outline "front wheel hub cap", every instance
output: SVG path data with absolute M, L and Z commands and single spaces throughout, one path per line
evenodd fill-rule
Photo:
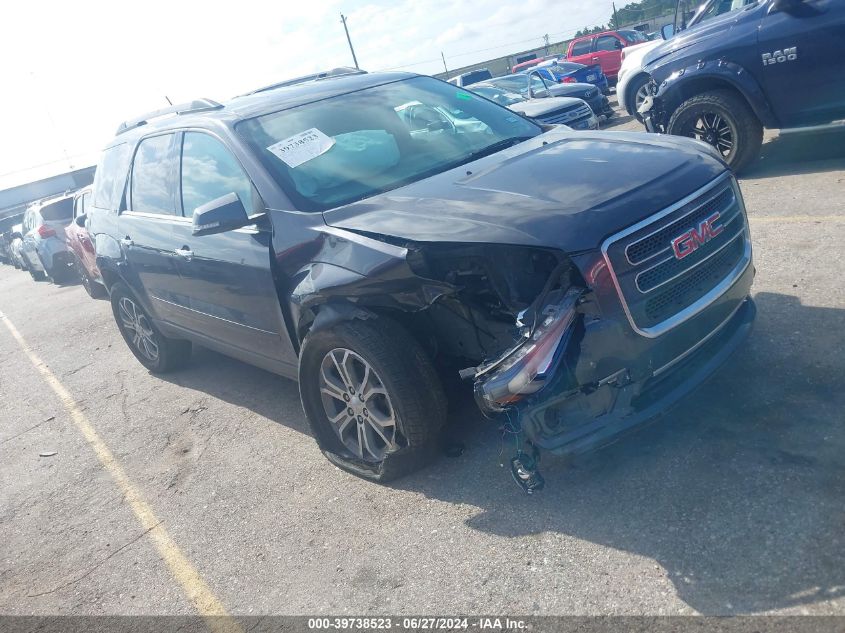
M 320 366 L 319 383 L 321 399 L 328 421 L 341 442 L 354 456 L 365 461 L 381 462 L 388 453 L 397 449 L 397 428 L 395 411 L 382 380 L 372 366 L 356 352 L 343 348 L 335 348 L 325 355 Z M 350 401 L 344 398 L 348 394 L 358 394 Z

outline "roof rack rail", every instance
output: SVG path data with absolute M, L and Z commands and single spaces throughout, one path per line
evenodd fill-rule
M 237 96 L 243 97 L 283 87 L 348 75 L 352 75 L 367 74 L 367 71 L 350 67 L 339 67 L 328 70 L 282 81 L 267 86 L 261 87 Z
M 210 99 L 199 99 L 149 112 L 133 119 L 128 120 L 120 124 L 115 135 L 119 135 L 129 130 L 146 124 L 152 119 L 172 114 L 182 114 L 220 109 L 224 105 Z

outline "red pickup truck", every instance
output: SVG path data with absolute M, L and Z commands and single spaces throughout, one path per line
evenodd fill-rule
M 649 41 L 643 33 L 633 30 L 622 30 L 620 31 L 607 31 L 576 38 L 569 43 L 567 55 L 567 61 L 589 65 L 600 64 L 602 70 L 611 82 L 615 82 L 621 65 L 623 48 L 632 45 Z

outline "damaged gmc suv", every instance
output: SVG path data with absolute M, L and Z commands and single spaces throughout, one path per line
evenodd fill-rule
M 446 416 L 445 382 L 462 376 L 485 415 L 501 414 L 526 449 L 514 472 L 531 483 L 530 457 L 540 450 L 575 453 L 604 444 L 619 434 L 658 415 L 698 385 L 746 338 L 756 312 L 749 294 L 754 272 L 746 214 L 736 181 L 714 149 L 690 139 L 628 133 L 582 132 L 538 124 L 477 95 L 430 77 L 388 73 L 342 75 L 258 91 L 223 104 L 202 99 L 122 123 L 97 168 L 89 223 L 117 326 L 136 358 L 154 373 L 184 364 L 194 342 L 299 381 L 302 403 L 317 443 L 331 462 L 361 476 L 382 482 L 419 468 L 431 454 Z

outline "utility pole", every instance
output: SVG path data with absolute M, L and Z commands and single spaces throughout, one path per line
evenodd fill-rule
M 545 55 L 548 56 L 549 52 L 549 45 L 550 47 L 549 40 L 549 36 L 550 35 L 546 34 L 543 37 L 544 41 L 545 51 Z
M 623 25 L 620 24 L 617 12 L 615 5 L 615 0 L 613 3 L 612 1 L 614 20 L 615 24 L 613 28 L 618 29 Z
M 359 67 L 353 46 L 351 40 L 348 29 L 346 21 L 347 18 L 341 12 L 340 16 L 343 24 L 347 39 L 356 69 L 359 69 Z
M 445 72 L 448 76 L 449 72 L 446 63 L 445 56 L 443 52 L 444 51 L 441 51 L 441 55 L 443 62 Z

